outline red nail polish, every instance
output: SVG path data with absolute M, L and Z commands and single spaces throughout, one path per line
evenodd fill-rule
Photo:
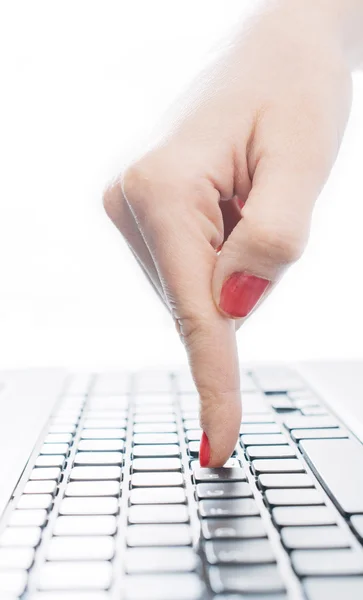
M 238 272 L 232 274 L 224 283 L 221 291 L 220 302 L 220 306 L 223 311 L 231 316 L 240 318 L 245 317 L 250 313 L 270 283 L 269 280 L 245 273 Z
M 207 467 L 209 463 L 210 459 L 210 446 L 209 441 L 207 435 L 203 432 L 200 445 L 199 458 L 200 463 L 201 467 Z

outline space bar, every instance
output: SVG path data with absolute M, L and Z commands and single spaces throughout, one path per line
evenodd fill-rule
M 363 513 L 363 445 L 356 441 L 348 439 L 327 439 L 325 440 L 304 440 L 300 442 L 300 447 L 308 463 L 339 510 L 345 515 Z

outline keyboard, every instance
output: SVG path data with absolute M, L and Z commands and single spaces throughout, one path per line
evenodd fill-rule
M 198 417 L 198 395 L 188 372 L 112 373 L 70 377 L 54 411 L 25 468 L 0 523 L 0 600 L 277 600 L 363 600 L 363 447 L 296 372 L 288 369 L 261 367 L 252 370 L 241 369 L 243 412 L 239 441 L 231 458 L 222 469 L 200 468 L 198 455 L 201 432 Z

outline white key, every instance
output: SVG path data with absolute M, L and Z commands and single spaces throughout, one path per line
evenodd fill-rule
M 53 499 L 52 494 L 23 494 L 19 499 L 17 506 L 18 509 L 49 509 L 52 503 Z
M 109 396 L 107 397 L 97 396 L 95 397 L 91 397 L 88 404 L 88 411 L 92 410 L 101 411 L 110 411 L 115 412 L 123 410 L 123 411 L 127 410 L 129 403 L 129 396 Z
M 107 535 L 105 536 L 113 535 L 116 531 L 117 525 L 115 517 L 107 515 L 105 516 L 64 516 L 58 517 L 55 523 L 54 535 L 58 536 L 79 535 L 83 535 L 87 536 L 94 535 Z
M 123 461 L 123 456 L 121 452 L 77 452 L 74 461 L 74 466 L 83 465 L 122 465 Z
M 29 479 L 32 480 L 58 480 L 60 476 L 61 471 L 59 467 L 55 467 L 53 468 L 34 468 L 31 473 Z
M 86 592 L 67 592 L 66 595 L 62 592 L 42 592 L 31 594 L 26 600 L 110 600 L 110 595 L 106 592 L 94 592 L 88 591 Z
M 49 444 L 70 443 L 72 440 L 72 435 L 69 433 L 54 433 L 52 434 L 48 434 L 44 441 L 45 443 Z
M 40 451 L 40 455 L 57 454 L 66 455 L 68 452 L 69 448 L 68 444 L 64 443 L 58 443 L 60 444 L 52 443 L 50 444 L 46 443 L 44 443 Z
M 37 526 L 42 527 L 45 523 L 47 519 L 47 511 L 44 509 L 37 509 L 31 510 L 27 509 L 25 510 L 15 510 L 11 513 L 9 521 L 9 525 L 18 527 L 19 526 Z
M 159 472 L 158 473 L 152 472 L 146 472 L 142 473 L 134 473 L 131 478 L 131 483 L 132 487 L 155 487 L 159 486 L 163 487 L 178 486 L 183 486 L 184 482 L 182 473 L 176 472 L 165 472 L 167 473 Z
M 142 394 L 138 393 L 135 398 L 135 407 L 147 405 L 164 405 L 173 406 L 173 396 L 166 394 Z
M 184 547 L 173 547 L 171 548 L 131 548 L 127 550 L 125 558 L 125 569 L 127 573 L 140 573 L 175 572 L 187 572 L 194 571 L 197 566 L 197 556 L 195 552 L 192 548 Z
M 56 423 L 58 424 L 52 423 L 54 424 L 51 424 L 48 430 L 50 434 L 54 433 L 58 434 L 61 433 L 65 433 L 74 434 L 76 428 L 75 427 L 74 423 L 67 424 L 61 423 L 63 424 Z
M 131 491 L 130 498 L 130 504 L 169 504 L 174 503 L 178 504 L 186 502 L 186 497 L 185 490 L 181 487 L 165 487 L 151 488 L 148 487 L 144 488 L 136 488 Z
M 29 569 L 33 562 L 34 554 L 33 548 L 8 548 L 0 548 L 0 572 L 3 570 L 16 568 L 19 569 Z
M 145 596 L 148 600 L 184 600 L 198 600 L 202 597 L 203 585 L 199 578 L 196 574 L 189 573 L 187 574 L 172 574 L 138 575 L 130 576 L 125 579 L 125 591 L 124 600 L 145 600 Z M 144 595 L 147 589 L 147 596 Z
M 114 555 L 115 545 L 114 538 L 107 536 L 101 536 L 93 537 L 89 536 L 79 537 L 72 536 L 70 537 L 53 537 L 50 542 L 48 547 L 48 551 L 46 556 L 47 560 L 55 561 L 72 560 L 111 560 Z
M 127 419 L 128 410 L 106 410 L 92 409 L 87 411 L 86 416 L 87 419 L 107 420 L 114 419 Z
M 120 467 L 114 466 L 88 466 L 86 467 L 75 467 L 71 470 L 70 477 L 70 481 L 85 480 L 121 480 L 121 471 Z
M 4 531 L 0 536 L 0 546 L 4 546 L 9 547 L 9 546 L 18 547 L 36 547 L 40 541 L 41 535 L 41 529 L 38 527 L 7 527 Z
M 62 455 L 39 455 L 35 463 L 36 468 L 37 467 L 63 467 L 63 465 L 65 461 L 65 457 Z
M 94 394 L 104 395 L 119 394 L 122 398 L 121 394 L 125 394 L 129 391 L 131 383 L 131 377 L 129 373 L 121 372 L 109 372 L 101 373 L 96 376 L 96 380 L 92 387 L 92 398 Z
M 25 588 L 27 580 L 27 575 L 26 571 L 22 570 L 13 570 L 9 571 L 0 571 L 0 593 L 3 598 L 2 593 L 12 593 L 17 595 L 17 596 L 22 594 Z
M 132 547 L 161 546 L 188 546 L 192 544 L 192 533 L 189 525 L 181 524 L 170 524 L 166 525 L 152 524 L 150 525 L 132 525 L 127 528 L 127 544 Z
M 132 505 L 129 510 L 129 523 L 139 524 L 154 523 L 159 523 L 163 524 L 170 523 L 183 523 L 187 522 L 189 518 L 188 514 L 187 507 L 183 505 Z
M 43 481 L 28 481 L 25 486 L 24 490 L 24 494 L 50 494 L 54 495 L 57 488 L 56 481 L 52 480 L 47 480 Z
M 112 451 L 118 451 L 123 452 L 124 448 L 124 440 L 105 439 L 107 440 L 80 440 L 78 447 L 78 451 L 92 451 L 90 452 L 99 451 L 105 452 Z
M 126 419 L 86 419 L 84 423 L 84 428 L 97 429 L 108 429 L 121 428 L 125 429 L 127 425 Z
M 133 472 L 142 471 L 181 471 L 182 464 L 179 458 L 135 458 L 132 464 Z
M 117 481 L 108 480 L 104 481 L 95 481 L 73 482 L 69 483 L 65 491 L 65 496 L 69 497 L 80 496 L 118 496 L 120 492 L 120 485 Z
M 133 451 L 133 455 L 136 457 L 176 457 L 180 456 L 180 447 L 175 444 L 166 445 L 140 445 L 134 446 Z
M 39 590 L 57 590 L 98 589 L 102 590 L 110 587 L 112 579 L 112 565 L 108 562 L 90 562 L 53 562 L 45 563 L 41 568 L 39 573 L 38 586 Z
M 118 500 L 113 497 L 96 498 L 88 497 L 82 498 L 67 498 L 63 499 L 60 505 L 59 514 L 64 515 L 115 515 L 118 511 Z
M 177 427 L 175 422 L 173 423 L 154 423 L 139 423 L 134 425 L 134 434 L 143 433 L 173 433 L 177 431 Z
M 178 435 L 175 433 L 158 433 L 146 434 L 148 433 L 140 434 L 136 433 L 133 438 L 133 442 L 135 445 L 142 444 L 178 444 Z
M 84 428 L 81 433 L 81 439 L 121 439 L 126 440 L 126 430 L 121 428 L 99 429 L 90 429 Z

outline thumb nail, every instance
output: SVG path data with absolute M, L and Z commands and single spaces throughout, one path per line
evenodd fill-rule
M 220 302 L 220 308 L 227 314 L 233 317 L 240 318 L 246 317 L 252 310 L 271 282 L 269 280 L 242 272 L 235 272 L 224 283 L 221 291 Z
M 200 463 L 201 467 L 207 467 L 209 463 L 210 459 L 210 446 L 209 441 L 207 435 L 203 432 L 200 445 L 199 458 Z

